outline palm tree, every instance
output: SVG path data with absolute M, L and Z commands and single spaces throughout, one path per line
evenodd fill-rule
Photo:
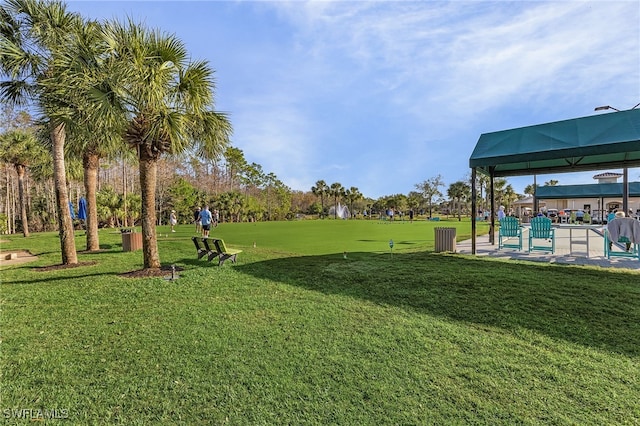
M 511 184 L 508 184 L 504 190 L 503 195 L 503 200 L 506 205 L 506 206 L 510 207 L 512 203 L 518 200 L 518 195 L 514 190 Z
M 64 79 L 74 90 L 68 95 L 73 98 L 70 110 L 72 117 L 67 126 L 68 141 L 66 149 L 82 160 L 84 173 L 83 178 L 87 206 L 86 231 L 86 250 L 91 251 L 99 251 L 99 241 L 96 196 L 98 171 L 101 159 L 106 157 L 113 158 L 117 156 L 123 157 L 124 144 L 121 135 L 124 129 L 120 120 L 114 120 L 113 117 L 97 119 L 92 119 L 92 112 L 101 100 L 95 98 L 95 87 L 109 88 L 103 82 L 109 78 L 104 56 L 107 46 L 102 35 L 102 27 L 99 23 L 91 21 L 85 24 L 77 35 L 76 48 L 72 55 L 61 56 L 58 61 L 59 66 L 64 69 Z M 126 203 L 125 205 L 124 227 L 126 224 Z M 124 196 L 126 202 L 126 186 Z
M 486 175 L 482 174 L 477 174 L 477 184 L 479 191 L 478 195 L 480 203 L 480 208 L 484 211 L 488 207 L 486 207 L 489 203 L 488 199 L 488 195 L 490 182 L 490 177 Z M 483 196 L 483 189 L 485 194 Z
M 7 0 L 0 8 L 2 19 L 2 30 L 0 36 L 0 70 L 3 80 L 0 84 L 0 98 L 11 103 L 20 104 L 33 103 L 40 111 L 45 118 L 43 122 L 47 126 L 52 145 L 52 153 L 57 212 L 63 264 L 78 264 L 74 235 L 73 224 L 68 206 L 69 200 L 65 170 L 64 148 L 66 136 L 65 127 L 68 121 L 68 106 L 66 95 L 69 87 L 67 82 L 60 81 L 61 70 L 56 63 L 58 57 L 66 54 L 73 49 L 75 38 L 83 24 L 81 17 L 66 10 L 66 6 L 58 1 L 20 0 Z
M 535 186 L 534 184 L 530 184 L 525 187 L 524 192 L 526 194 L 532 196 L 535 194 Z
M 507 184 L 506 178 L 499 177 L 501 178 L 494 178 L 494 198 L 496 205 L 501 205 L 505 204 L 504 198 L 505 188 Z
M 324 196 L 328 194 L 329 188 L 325 181 L 323 180 L 319 180 L 315 183 L 317 184 L 311 188 L 312 193 L 315 195 L 320 197 L 321 201 L 321 216 L 325 217 L 324 216 Z
M 353 215 L 353 206 L 355 202 L 363 198 L 363 194 L 359 192 L 359 188 L 351 186 L 348 190 L 345 191 L 345 197 L 349 202 L 349 206 L 351 215 Z
M 463 201 L 467 200 L 470 196 L 470 188 L 468 183 L 464 181 L 458 181 L 451 184 L 447 192 L 449 198 L 453 201 L 456 206 L 458 220 L 461 221 L 461 205 Z
M 46 153 L 42 145 L 40 145 L 34 135 L 24 130 L 12 130 L 0 136 L 0 159 L 5 162 L 13 165 L 18 176 L 18 190 L 22 224 L 24 237 L 29 237 L 29 231 L 24 183 L 25 172 L 28 166 L 33 163 L 44 162 Z
M 105 89 L 112 84 L 115 90 L 101 92 L 99 99 L 113 98 L 110 102 L 114 109 L 127 111 L 126 120 L 125 142 L 134 149 L 138 156 L 142 203 L 142 225 L 144 269 L 158 269 L 160 264 L 155 226 L 156 222 L 155 195 L 158 160 L 164 155 L 177 155 L 189 149 L 195 149 L 198 155 L 205 158 L 218 158 L 228 144 L 231 126 L 226 116 L 213 110 L 213 71 L 206 62 L 191 62 L 184 44 L 174 36 L 147 29 L 130 21 L 127 25 L 113 22 L 107 24 L 104 32 L 109 48 L 107 61 L 109 81 L 105 83 Z
M 336 182 L 336 183 L 331 184 L 329 188 L 329 193 L 334 199 L 334 219 L 337 219 L 337 210 L 338 198 L 343 197 L 345 194 L 345 190 L 342 184 Z

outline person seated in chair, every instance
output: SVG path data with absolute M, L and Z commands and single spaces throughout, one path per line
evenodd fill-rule
M 610 234 L 609 249 L 610 251 L 612 248 L 613 239 L 619 242 L 624 242 L 626 246 L 626 251 L 629 252 L 631 248 L 631 241 L 630 237 L 632 237 L 634 233 L 634 229 L 626 225 L 627 222 L 625 222 L 615 219 L 625 218 L 625 214 L 624 211 L 616 211 L 614 219 L 608 222 L 608 229 Z M 619 226 L 624 223 L 625 225 Z

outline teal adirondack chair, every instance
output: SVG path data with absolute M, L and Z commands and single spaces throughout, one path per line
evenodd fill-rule
M 604 253 L 608 260 L 613 256 L 628 257 L 640 259 L 640 244 L 634 243 L 626 236 L 620 236 L 617 241 L 618 245 L 622 248 L 621 243 L 625 245 L 626 251 L 621 251 L 613 250 L 613 242 L 610 237 L 608 226 L 615 221 L 632 221 L 633 224 L 635 219 L 629 218 L 615 218 L 615 214 L 613 219 L 610 220 L 607 227 L 604 232 Z
M 523 229 L 520 225 L 518 218 L 508 216 L 498 221 L 500 222 L 499 235 L 499 245 L 498 249 L 507 248 L 517 248 L 518 250 L 522 250 L 523 240 Z M 510 242 L 512 238 L 517 238 L 518 243 Z
M 555 251 L 555 230 L 552 226 L 552 222 L 549 218 L 540 216 L 542 217 L 536 217 L 531 220 L 531 226 L 529 232 L 529 238 L 528 251 L 531 252 L 532 250 L 549 251 L 553 254 Z M 534 245 L 534 239 L 543 240 L 551 243 L 544 245 Z

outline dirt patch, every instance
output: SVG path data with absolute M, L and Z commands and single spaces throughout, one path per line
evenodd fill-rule
M 172 266 L 168 265 L 169 266 L 163 266 L 160 268 L 152 268 L 132 271 L 118 275 L 125 278 L 139 278 L 160 277 L 164 277 L 170 275 L 172 270 Z M 175 268 L 175 272 L 183 271 L 184 268 L 176 266 Z
M 13 265 L 25 263 L 37 260 L 38 258 L 37 256 L 33 255 L 28 251 L 22 250 L 15 250 L 11 251 L 4 251 L 0 252 L 0 267 Z M 17 256 L 10 258 L 6 258 L 12 254 L 14 254 Z

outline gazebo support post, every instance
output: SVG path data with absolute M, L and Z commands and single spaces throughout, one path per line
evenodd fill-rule
M 471 174 L 471 187 L 472 209 L 471 239 L 472 238 L 471 250 L 472 255 L 476 255 L 476 227 L 477 221 L 476 219 L 478 214 L 477 209 L 477 195 L 476 168 L 474 167 Z
M 538 216 L 537 215 L 539 211 L 539 205 L 537 196 L 536 191 L 537 193 L 537 178 L 535 173 L 534 176 L 534 180 L 533 184 L 534 188 L 533 199 L 533 206 L 532 217 Z
M 626 166 L 623 170 L 623 204 L 623 210 L 626 215 L 628 215 L 629 211 L 629 205 L 628 201 L 629 195 L 628 174 L 628 169 Z
M 489 241 L 491 245 L 495 245 L 495 220 L 496 210 L 495 205 L 494 176 L 494 167 L 490 167 L 489 172 L 490 170 L 490 211 L 491 213 L 490 218 Z

